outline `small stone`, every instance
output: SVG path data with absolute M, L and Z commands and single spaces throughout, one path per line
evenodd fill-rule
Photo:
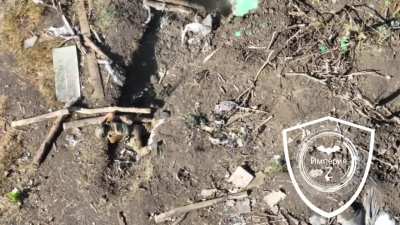
M 274 213 L 276 213 L 278 210 L 277 204 L 281 201 L 286 198 L 286 194 L 281 191 L 274 191 L 265 196 L 263 200 L 264 200 Z
M 227 181 L 231 183 L 236 186 L 235 187 L 239 188 L 243 188 L 250 184 L 250 183 L 254 178 L 255 177 L 242 167 L 240 165 L 230 177 Z
M 25 49 L 30 48 L 32 48 L 35 44 L 37 42 L 38 38 L 37 36 L 33 36 L 29 38 L 24 41 L 24 47 Z
M 205 189 L 201 190 L 201 191 L 200 195 L 205 198 L 214 196 L 217 192 L 217 189 Z
M 312 225 L 322 225 L 326 224 L 327 220 L 327 219 L 321 216 L 317 215 L 314 215 L 309 218 L 309 223 Z
M 251 212 L 251 208 L 250 199 L 246 198 L 248 199 L 239 200 L 236 202 L 235 207 L 238 214 L 244 214 L 249 213 Z

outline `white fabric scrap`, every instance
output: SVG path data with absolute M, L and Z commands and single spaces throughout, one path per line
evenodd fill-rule
M 211 15 L 208 15 L 201 23 L 197 22 L 187 24 L 183 30 L 181 36 L 182 44 L 185 43 L 185 38 L 188 32 L 192 32 L 193 33 L 202 36 L 200 37 L 204 37 L 210 33 L 211 33 L 212 29 L 212 19 Z

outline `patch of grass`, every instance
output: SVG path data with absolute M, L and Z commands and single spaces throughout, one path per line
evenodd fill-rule
M 284 160 L 282 156 L 278 155 L 272 159 L 267 167 L 264 172 L 269 175 L 274 175 L 278 173 L 286 172 L 287 170 L 287 168 Z
M 41 94 L 50 100 L 54 100 L 54 76 L 52 62 L 52 53 L 51 49 L 60 45 L 60 40 L 49 40 L 43 41 L 39 40 L 34 47 L 26 49 L 24 47 L 24 40 L 28 39 L 34 34 L 40 33 L 39 27 L 43 20 L 44 8 L 35 4 L 31 1 L 25 0 L 21 0 L 14 4 L 6 5 L 4 10 L 7 12 L 4 16 L 2 24 L 0 28 L 0 51 L 7 54 L 14 56 L 17 68 L 13 72 L 20 75 L 24 79 L 29 80 L 33 85 L 37 87 Z
M 14 190 L 10 192 L 6 195 L 8 199 L 9 199 L 11 203 L 17 204 L 21 204 L 23 199 L 23 193 L 17 189 L 14 189 Z

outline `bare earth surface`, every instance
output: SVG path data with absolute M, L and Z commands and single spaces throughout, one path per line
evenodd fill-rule
M 27 191 L 21 207 L 15 207 L 6 214 L 0 216 L 0 224 L 109 225 L 136 225 L 154 224 L 153 216 L 176 207 L 203 200 L 200 194 L 202 189 L 218 189 L 218 197 L 232 187 L 226 179 L 239 166 L 244 166 L 254 173 L 266 171 L 276 154 L 283 156 L 282 130 L 297 124 L 329 115 L 376 129 L 376 142 L 374 155 L 380 160 L 374 160 L 365 189 L 374 186 L 383 194 L 384 209 L 396 219 L 400 218 L 399 166 L 400 148 L 399 124 L 382 122 L 362 115 L 351 102 L 340 97 L 339 93 L 359 91 L 374 104 L 383 103 L 396 115 L 400 111 L 399 90 L 400 85 L 399 32 L 393 32 L 393 45 L 372 45 L 357 49 L 352 71 L 375 70 L 391 76 L 391 80 L 376 76 L 353 76 L 325 85 L 303 76 L 284 76 L 284 72 L 294 72 L 305 68 L 301 62 L 284 68 L 282 64 L 268 65 L 262 72 L 246 107 L 259 109 L 267 113 L 244 113 L 233 123 L 238 127 L 244 127 L 249 130 L 249 137 L 243 147 L 231 147 L 211 144 L 208 133 L 198 127 L 187 123 L 188 115 L 204 115 L 212 122 L 214 106 L 222 101 L 235 100 L 252 85 L 251 81 L 267 58 L 270 51 L 266 49 L 275 32 L 293 24 L 289 11 L 288 1 L 261 1 L 260 6 L 254 13 L 217 24 L 212 33 L 192 44 L 181 44 L 181 31 L 186 24 L 194 21 L 194 17 L 165 12 L 155 12 L 150 23 L 143 25 L 147 15 L 140 2 L 127 3 L 121 0 L 111 3 L 120 14 L 114 25 L 100 31 L 104 38 L 106 52 L 123 64 L 127 71 L 127 81 L 126 86 L 110 95 L 121 95 L 109 101 L 119 105 L 151 107 L 156 109 L 155 117 L 160 117 L 161 112 L 169 112 L 170 116 L 157 132 L 156 139 L 161 143 L 158 150 L 135 161 L 132 167 L 120 171 L 113 155 L 120 147 L 107 145 L 106 140 L 100 140 L 94 135 L 96 127 L 88 127 L 66 131 L 61 134 L 44 163 L 37 171 L 29 167 L 32 157 L 52 123 L 38 123 L 21 129 L 22 152 L 11 164 L 0 194 L 3 196 L 17 186 Z M 297 224 L 292 220 L 281 220 L 263 200 L 264 196 L 273 191 L 282 191 L 288 196 L 278 204 L 284 218 L 295 218 L 303 223 L 307 224 L 312 213 L 300 199 L 292 185 L 287 171 L 283 170 L 268 175 L 259 187 L 251 191 L 251 212 L 241 215 L 231 214 L 224 203 L 189 213 L 180 224 L 194 225 Z M 51 108 L 30 83 L 14 73 L 12 56 L 3 55 L 0 59 L 0 94 L 8 97 L 5 117 L 8 122 L 45 113 Z M 317 9 L 323 11 L 336 11 L 344 7 L 342 2 L 313 1 Z M 279 49 L 294 33 L 279 35 L 271 49 Z M 378 10 L 384 5 L 380 1 L 372 1 Z M 258 126 L 270 116 L 274 117 L 264 126 Z M 205 64 L 204 60 L 215 49 L 215 53 Z M 234 36 L 236 31 L 241 31 L 241 37 Z M 284 56 L 280 54 L 278 61 L 283 60 Z M 242 219 L 246 222 L 234 222 Z

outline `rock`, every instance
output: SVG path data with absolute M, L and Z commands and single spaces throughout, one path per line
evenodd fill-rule
M 382 211 L 379 215 L 374 225 L 395 225 L 395 220 L 391 218 L 391 216 L 385 212 Z
M 239 188 L 243 188 L 249 185 L 250 183 L 254 178 L 255 177 L 242 167 L 240 165 L 230 177 L 227 181 L 231 183 L 236 186 L 235 187 Z
M 325 225 L 327 221 L 327 219 L 321 216 L 315 214 L 309 218 L 309 223 L 312 225 Z
M 266 177 L 266 174 L 262 172 L 257 172 L 255 175 L 255 177 L 252 181 L 252 182 L 246 187 L 250 189 L 253 188 L 257 188 L 263 185 L 265 181 Z
M 265 196 L 263 200 L 264 200 L 275 214 L 276 212 L 277 214 L 278 210 L 277 204 L 281 201 L 286 198 L 286 194 L 281 191 L 274 191 Z
M 235 209 L 238 214 L 243 214 L 250 213 L 251 211 L 251 206 L 250 199 L 246 198 L 246 199 L 236 201 L 235 205 Z
M 200 192 L 201 197 L 206 198 L 212 197 L 217 193 L 217 189 L 205 189 L 201 190 L 201 194 Z
M 223 115 L 227 113 L 229 113 L 237 109 L 238 105 L 238 104 L 232 101 L 225 101 L 221 102 L 215 106 L 214 111 L 217 115 Z
M 25 49 L 30 48 L 32 48 L 35 44 L 37 42 L 38 38 L 37 36 L 33 36 L 29 38 L 24 41 L 24 47 Z

